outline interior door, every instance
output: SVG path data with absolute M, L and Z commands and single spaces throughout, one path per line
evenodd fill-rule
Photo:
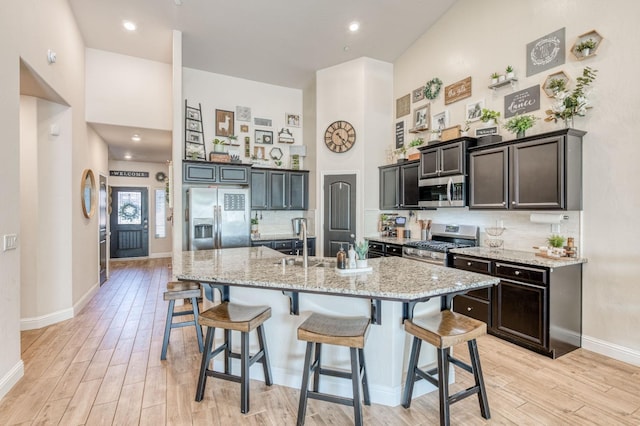
M 139 257 L 148 256 L 148 192 L 147 188 L 135 187 L 112 187 L 112 211 L 110 221 L 111 236 L 110 245 L 110 258 Z
M 354 243 L 356 228 L 356 174 L 350 175 L 327 175 L 324 179 L 324 257 L 332 257 L 336 255 L 341 245 L 347 250 L 350 243 Z
M 99 220 L 99 274 L 100 286 L 107 280 L 107 204 L 107 180 L 106 176 L 100 175 L 99 178 L 98 204 Z

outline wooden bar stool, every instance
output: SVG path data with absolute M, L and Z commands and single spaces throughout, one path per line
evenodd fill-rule
M 202 312 L 199 319 L 200 325 L 208 326 L 195 401 L 203 400 L 207 376 L 233 381 L 241 383 L 241 412 L 246 414 L 249 410 L 249 370 L 251 365 L 258 361 L 262 363 L 265 381 L 268 386 L 272 386 L 272 379 L 265 336 L 263 327 L 263 323 L 271 317 L 271 308 L 266 306 L 244 306 L 227 302 L 223 302 L 218 305 Z M 225 368 L 223 373 L 209 369 L 209 362 L 223 350 L 225 358 Z M 231 352 L 231 334 L 232 330 L 241 332 L 241 354 Z M 259 350 L 253 357 L 249 353 L 249 332 L 255 329 L 257 331 Z M 225 329 L 225 342 L 217 348 L 213 349 L 215 328 Z M 231 367 L 230 358 L 241 359 L 241 371 L 240 376 L 231 374 Z
M 179 281 L 177 282 L 171 282 L 167 283 L 167 291 L 163 294 L 164 301 L 169 301 L 161 356 L 161 360 L 166 360 L 166 354 L 170 336 L 171 329 L 193 325 L 195 327 L 200 353 L 203 349 L 202 329 L 198 324 L 199 307 L 198 309 L 198 299 L 201 295 L 200 285 L 194 282 L 187 282 Z M 191 299 L 192 310 L 184 311 L 174 312 L 175 305 L 175 301 L 182 299 Z M 183 316 L 186 315 L 194 315 L 194 320 L 182 322 L 177 323 L 173 323 L 173 317 Z
M 362 425 L 362 407 L 360 397 L 360 384 L 362 384 L 365 405 L 370 405 L 370 401 L 364 354 L 363 350 L 369 327 L 369 318 L 363 317 L 340 318 L 314 313 L 298 327 L 298 339 L 307 342 L 297 421 L 297 425 L 303 425 L 305 421 L 307 399 L 311 398 L 355 407 L 354 408 L 355 425 Z M 333 345 L 349 347 L 351 356 L 351 373 L 321 367 L 321 347 L 324 343 Z M 352 382 L 353 398 L 346 398 L 319 392 L 319 383 L 320 375 L 326 375 L 344 378 L 350 378 Z M 314 373 L 313 391 L 308 390 L 311 371 Z M 315 353 L 313 365 L 311 361 L 314 344 L 315 342 Z
M 409 363 L 408 371 L 402 401 L 402 405 L 406 408 L 410 407 L 414 384 L 418 380 L 425 379 L 439 388 L 440 425 L 450 425 L 450 404 L 477 393 L 482 417 L 486 419 L 490 419 L 490 412 L 477 347 L 476 338 L 486 334 L 486 324 L 482 322 L 451 311 L 445 310 L 433 316 L 405 320 L 404 326 L 406 332 L 414 336 Z M 475 385 L 450 396 L 449 391 L 449 362 L 473 374 L 475 381 Z M 436 347 L 438 367 L 427 371 L 419 369 L 417 365 L 421 346 L 423 340 Z M 463 342 L 467 342 L 469 350 L 471 366 L 451 356 L 450 347 Z M 432 377 L 437 371 L 437 379 Z

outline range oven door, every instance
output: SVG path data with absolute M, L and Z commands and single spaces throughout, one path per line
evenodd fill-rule
M 419 179 L 419 206 L 424 207 L 463 207 L 467 205 L 466 178 L 464 175 L 454 175 L 454 176 L 435 178 L 423 179 Z

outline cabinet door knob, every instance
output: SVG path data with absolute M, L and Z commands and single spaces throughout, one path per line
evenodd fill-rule
M 472 309 L 472 307 L 467 307 L 467 311 L 471 311 Z
M 505 206 L 506 204 L 506 202 L 502 202 L 502 205 Z
M 520 275 L 520 271 L 516 271 L 513 273 L 517 276 Z
M 516 202 L 514 201 L 512 201 L 512 205 L 516 205 Z
M 471 266 L 472 264 L 472 262 L 467 262 L 467 266 Z

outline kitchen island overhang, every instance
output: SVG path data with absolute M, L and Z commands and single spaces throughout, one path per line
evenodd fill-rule
M 447 307 L 453 295 L 497 284 L 498 278 L 399 258 L 385 258 L 369 259 L 372 272 L 342 275 L 331 266 L 303 268 L 297 265 L 282 265 L 283 254 L 265 247 L 252 247 L 215 250 L 188 251 L 175 254 L 173 260 L 173 275 L 180 280 L 196 281 L 202 284 L 208 299 L 214 300 L 213 288 L 221 290 L 222 300 L 228 299 L 241 304 L 267 304 L 272 307 L 273 316 L 265 325 L 267 338 L 276 339 L 277 345 L 269 343 L 275 383 L 296 388 L 300 386 L 304 345 L 296 340 L 296 328 L 306 318 L 308 313 L 317 311 L 338 316 L 371 315 L 379 324 L 372 329 L 365 347 L 367 362 L 371 373 L 369 378 L 372 402 L 393 406 L 399 405 L 409 351 L 409 338 L 403 331 L 403 319 L 411 316 L 415 307 L 417 315 L 429 314 Z M 348 368 L 348 359 L 336 349 L 322 355 L 337 368 Z M 348 396 L 351 388 L 329 378 L 323 383 L 331 392 Z M 427 366 L 435 364 L 435 351 L 424 351 L 419 364 Z M 418 395 L 435 389 L 431 384 L 421 381 L 414 392 Z M 252 374 L 252 378 L 260 379 L 260 372 L 257 368 Z M 293 298 L 285 303 L 280 291 Z M 293 310 L 301 316 L 290 315 Z M 383 308 L 385 320 L 381 321 Z M 304 295 L 298 302 L 298 295 Z

